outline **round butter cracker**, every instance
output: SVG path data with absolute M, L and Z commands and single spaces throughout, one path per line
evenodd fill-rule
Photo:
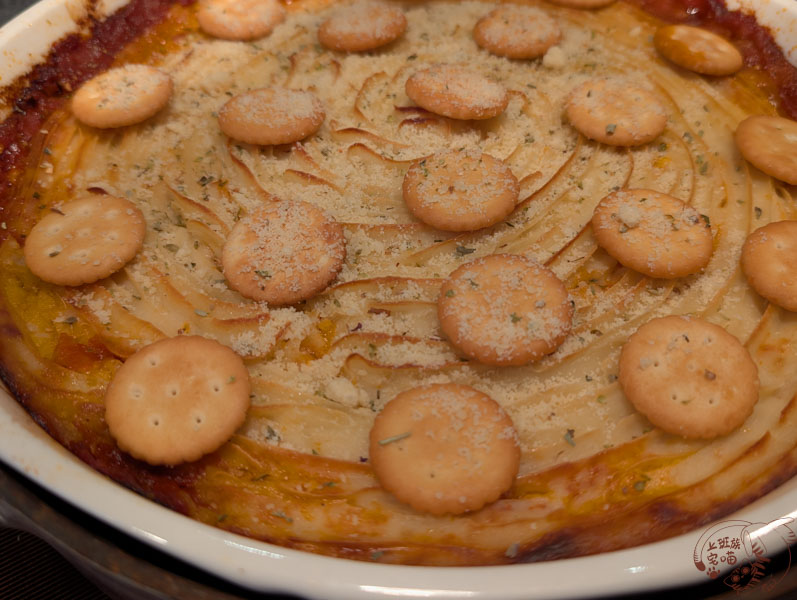
M 709 439 L 730 433 L 741 425 L 751 413 L 758 398 L 759 381 L 756 365 L 745 347 L 732 335 L 719 326 L 700 319 L 674 315 L 651 320 L 636 331 L 622 349 L 619 364 L 619 382 L 629 401 L 656 426 L 666 432 L 688 438 Z
M 707 220 L 697 211 L 675 198 L 659 192 L 643 189 L 627 189 L 613 192 L 601 200 L 594 210 L 592 221 L 593 230 L 597 243 L 623 265 L 651 277 L 670 279 L 681 277 L 698 272 L 708 264 L 713 251 L 713 239 Z
M 453 384 L 433 384 L 406 390 L 393 398 L 376 417 L 370 433 L 370 461 L 381 486 L 401 501 L 420 511 L 435 514 L 459 514 L 479 509 L 497 499 L 512 486 L 518 471 L 520 454 L 516 431 L 510 418 L 492 398 L 468 386 Z
M 405 85 L 405 90 L 410 99 L 423 108 L 438 115 L 461 120 L 480 120 L 492 118 L 502 113 L 508 105 L 508 96 L 504 87 L 479 73 L 463 67 L 447 64 L 435 64 L 428 68 L 418 71 L 408 78 Z
M 494 54 L 514 59 L 529 59 L 541 56 L 552 46 L 558 43 L 562 36 L 561 31 L 556 22 L 543 11 L 533 7 L 508 4 L 495 8 L 477 21 L 473 31 L 473 38 L 479 46 Z
M 268 205 L 260 207 L 236 223 L 226 241 L 222 251 L 223 272 L 230 285 L 245 297 L 275 305 L 292 304 L 310 298 L 327 287 L 336 277 L 343 265 L 346 254 L 345 241 L 341 225 L 312 204 L 300 201 L 278 201 Z
M 72 100 L 72 112 L 79 121 L 90 126 L 100 128 L 115 128 L 137 124 L 153 116 L 165 107 L 171 97 L 173 86 L 171 77 L 163 71 L 154 67 L 140 64 L 130 64 L 111 69 L 89 80 L 78 89 Z
M 444 283 L 438 301 L 438 316 L 442 330 L 452 344 L 468 357 L 484 364 L 498 366 L 519 366 L 535 361 L 554 351 L 564 342 L 572 326 L 573 307 L 565 286 L 552 271 L 523 256 L 505 254 L 486 256 L 465 264 L 456 269 Z
M 735 133 L 735 141 L 738 148 L 746 160 L 765 173 L 780 180 L 793 185 L 797 185 L 797 122 L 790 119 L 774 116 L 756 115 L 747 118 L 739 124 Z
M 666 111 L 656 96 L 651 92 L 632 83 L 621 80 L 600 79 L 585 82 L 572 91 L 566 103 L 566 113 L 570 122 L 577 130 L 590 139 L 613 146 L 639 146 L 652 141 L 664 131 L 667 121 Z
M 270 34 L 272 30 L 284 20 L 286 12 L 278 0 L 201 0 L 197 14 L 199 25 L 204 32 L 214 37 L 229 40 L 251 40 L 263 37 Z
M 721 76 L 730 75 L 741 69 L 743 65 L 743 57 L 737 48 L 724 38 L 710 31 L 699 27 L 678 24 L 660 27 L 653 36 L 654 45 L 659 53 L 673 63 L 688 70 L 706 75 Z
M 256 145 L 272 145 L 293 143 L 304 139 L 319 129 L 325 118 L 325 111 L 322 103 L 312 92 L 273 87 L 249 91 L 236 96 L 227 101 L 218 112 L 219 126 L 224 133 L 235 140 Z
M 334 50 L 348 52 L 360 52 L 374 49 L 393 42 L 405 32 L 407 25 L 407 21 L 401 8 L 380 2 L 366 1 L 343 8 L 321 23 L 318 32 L 319 42 L 324 46 Z
M 403 197 L 406 204 L 415 217 L 436 228 L 448 231 L 472 231 L 498 223 L 508 216 L 515 208 L 519 193 L 519 184 L 509 167 L 502 161 L 478 150 L 444 150 L 413 164 L 408 170 L 403 182 Z
M 229 348 L 215 341 L 197 336 L 179 336 L 160 340 L 143 348 L 127 359 L 114 376 L 105 394 L 106 421 L 120 448 L 134 457 L 154 465 L 172 465 L 196 460 L 222 446 L 244 421 L 250 402 L 249 375 L 242 359 Z
M 797 221 L 781 221 L 771 223 L 756 230 L 748 236 L 742 248 L 741 263 L 742 269 L 748 281 L 755 291 L 771 302 L 788 310 L 797 312 Z
M 26 239 L 24 249 L 25 261 L 30 270 L 44 281 L 65 286 L 75 286 L 94 282 L 109 276 L 120 269 L 135 256 L 142 246 L 146 230 L 146 223 L 142 213 L 133 203 L 125 199 L 107 195 L 90 195 L 70 202 L 57 209 L 53 209 L 33 227 Z

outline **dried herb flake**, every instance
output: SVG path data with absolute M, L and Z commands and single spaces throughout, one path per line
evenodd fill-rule
M 404 432 L 404 433 L 389 437 L 378 441 L 378 444 L 381 446 L 387 445 L 407 438 L 411 436 L 411 432 Z
M 565 435 L 564 436 L 564 440 L 570 445 L 575 447 L 576 443 L 574 439 L 574 433 L 576 432 L 572 429 L 568 429 Z

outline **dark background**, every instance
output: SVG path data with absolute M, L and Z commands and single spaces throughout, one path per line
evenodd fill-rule
M 4 24 L 17 14 L 32 4 L 33 4 L 33 0 L 0 0 L 0 24 Z
M 38 538 L 18 529 L 4 527 L 0 529 L 0 599 L 5 600 L 47 600 L 51 599 L 66 600 L 108 600 L 107 596 L 90 583 L 56 552 Z M 33 0 L 0 0 L 0 27 L 33 3 Z M 40 565 L 48 565 L 47 571 L 43 572 Z

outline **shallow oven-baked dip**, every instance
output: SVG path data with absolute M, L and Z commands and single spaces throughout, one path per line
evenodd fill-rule
M 742 44 L 749 66 L 727 76 L 701 76 L 664 59 L 651 41 L 663 22 L 627 2 L 524 2 L 546 17 L 532 51 L 505 49 L 501 12 L 490 2 L 389 2 L 350 10 L 347 2 L 262 2 L 265 27 L 229 21 L 224 3 L 159 5 L 163 17 L 120 52 L 114 65 L 147 64 L 170 77 L 171 95 L 138 123 L 96 127 L 73 111 L 70 97 L 91 74 L 89 66 L 51 96 L 43 110 L 19 100 L 0 136 L 9 141 L 14 125 L 41 116 L 17 164 L 4 140 L 4 196 L 0 197 L 0 373 L 34 418 L 79 458 L 137 492 L 214 527 L 308 551 L 368 561 L 430 565 L 500 564 L 590 554 L 654 541 L 699 527 L 769 492 L 794 472 L 797 451 L 797 319 L 740 265 L 745 239 L 769 222 L 797 220 L 793 189 L 776 155 L 756 167 L 756 135 L 749 134 L 742 154 L 735 138 L 737 126 L 752 115 L 795 117 L 794 102 L 773 106 L 766 72 L 750 67 L 757 55 Z M 137 437 L 116 409 L 106 423 L 107 390 L 136 407 L 138 386 L 130 368 L 115 374 L 132 355 L 139 364 L 175 336 L 204 336 L 238 355 L 210 371 L 195 354 L 169 350 L 208 393 L 201 401 L 246 411 L 245 421 L 225 420 L 223 440 L 145 453 L 117 440 Z M 27 255 L 46 263 L 61 251 L 46 244 L 34 255 L 37 223 L 55 222 L 77 198 L 123 199 L 146 224 L 142 243 L 93 280 L 48 278 Z M 692 415 L 716 415 L 677 395 L 652 408 L 634 397 L 651 368 L 658 389 L 679 380 L 678 367 L 699 365 L 697 383 L 689 389 L 718 391 L 734 375 L 746 392 L 727 427 L 704 427 Z M 221 406 L 188 403 L 171 377 L 156 410 L 165 410 L 172 392 L 193 440 Z M 717 331 L 712 354 L 690 362 L 689 331 Z M 385 37 L 361 47 L 365 15 L 386 14 Z M 658 327 L 655 355 L 627 340 L 650 321 Z M 723 360 L 727 348 L 746 368 L 731 371 L 711 367 L 707 360 Z M 495 482 L 470 476 L 467 461 L 496 475 Z M 676 347 L 679 359 L 653 364 Z M 430 458 L 429 468 L 401 454 Z M 435 404 L 415 406 L 433 390 Z M 124 102 L 141 102 L 125 88 Z

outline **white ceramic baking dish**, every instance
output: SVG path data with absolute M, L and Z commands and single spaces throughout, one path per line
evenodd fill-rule
M 524 565 L 470 568 L 445 568 L 390 566 L 329 558 L 260 543 L 196 522 L 138 496 L 87 467 L 45 434 L 0 386 L 0 459 L 58 496 L 130 536 L 238 585 L 265 592 L 287 592 L 315 599 L 334 600 L 391 597 L 415 597 L 447 599 L 554 599 L 609 596 L 708 582 L 707 574 L 696 567 L 696 547 L 707 541 L 704 534 L 711 526 L 662 542 L 595 556 Z M 41 60 L 53 42 L 74 29 L 85 11 L 79 0 L 43 0 L 0 29 L 0 88 Z M 789 521 L 772 522 L 781 518 L 797 520 L 797 477 L 729 518 L 737 529 L 758 538 L 770 549 L 781 549 L 783 536 L 776 531 L 789 527 Z M 727 0 L 728 7 L 754 12 L 761 23 L 769 26 L 793 63 L 797 64 L 797 3 L 793 0 Z M 109 0 L 99 3 L 100 12 L 108 15 L 126 0 Z

